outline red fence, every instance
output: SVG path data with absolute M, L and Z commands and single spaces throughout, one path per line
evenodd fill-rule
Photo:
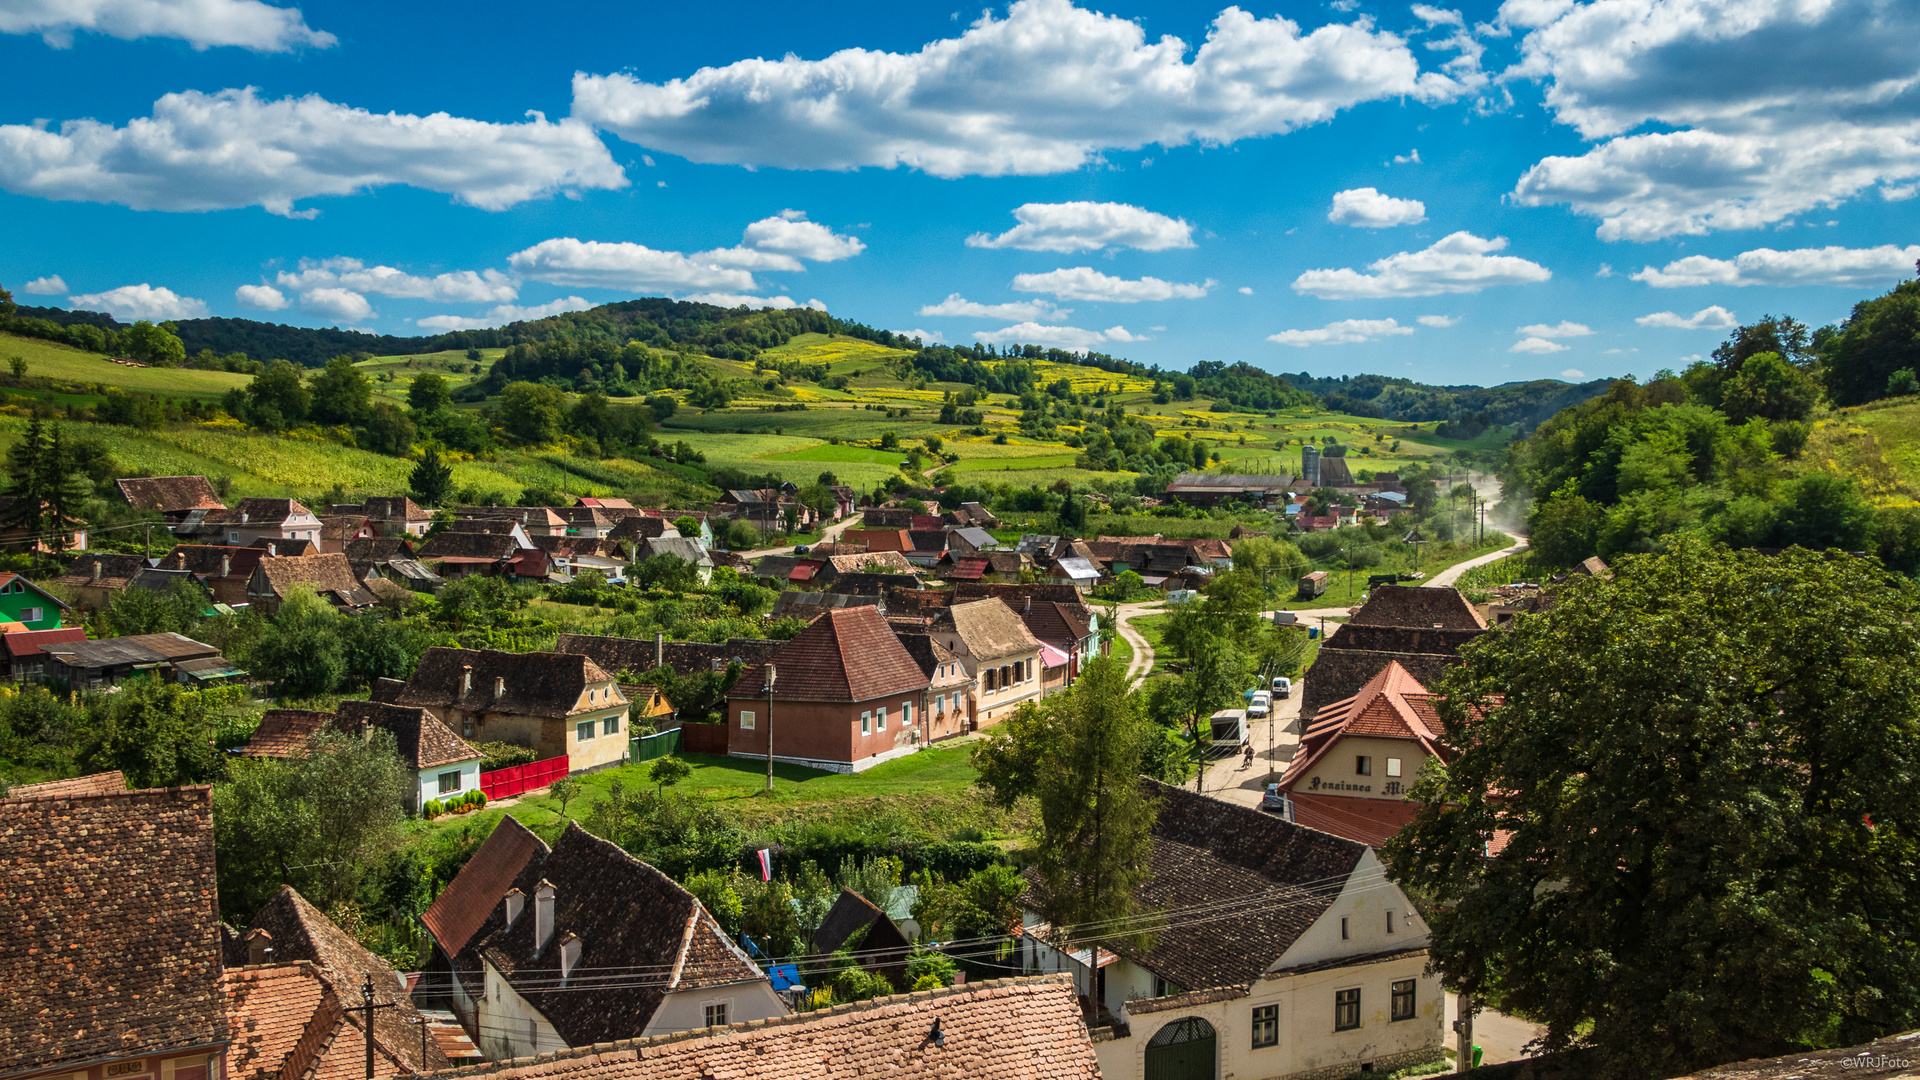
M 519 795 L 528 791 L 544 788 L 569 773 L 569 759 L 565 755 L 480 774 L 481 788 L 490 801 Z
M 728 751 L 728 726 L 724 724 L 683 724 L 680 729 L 681 735 L 680 748 L 682 752 L 725 755 Z

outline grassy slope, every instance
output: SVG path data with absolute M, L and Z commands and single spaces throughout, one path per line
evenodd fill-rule
M 248 376 L 232 373 L 179 368 L 137 368 L 111 363 L 104 356 L 55 343 L 0 333 L 0 357 L 10 359 L 16 355 L 28 361 L 28 376 L 39 376 L 83 384 L 99 384 L 128 390 L 188 397 L 216 397 L 237 386 L 244 386 L 249 380 Z

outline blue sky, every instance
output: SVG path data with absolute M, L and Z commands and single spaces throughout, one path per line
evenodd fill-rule
M 228 315 L 401 334 L 503 321 L 640 295 L 818 304 L 843 317 L 954 343 L 1027 341 L 1094 349 L 1179 369 L 1204 358 L 1321 374 L 1376 372 L 1447 384 L 1649 373 L 1710 352 L 1732 323 L 1780 312 L 1820 325 L 1907 275 L 1920 253 L 1920 5 L 1890 0 L 1514 0 L 1453 7 L 1346 0 L 1247 8 L 1149 2 L 1097 8 L 1039 0 L 981 10 L 893 4 L 516 5 L 307 3 L 295 9 L 249 0 L 33 0 L 0 8 L 0 65 L 11 74 L 0 107 L 0 279 L 21 302 L 111 310 L 122 318 Z

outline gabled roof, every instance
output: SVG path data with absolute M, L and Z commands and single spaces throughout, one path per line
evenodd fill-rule
M 307 584 L 323 597 L 344 606 L 363 607 L 378 602 L 355 573 L 344 553 L 335 552 L 300 556 L 268 556 L 260 560 L 255 572 L 274 596 L 283 599 L 290 595 L 296 585 Z
M 408 522 L 431 521 L 433 512 L 420 506 L 404 495 L 390 497 L 369 497 L 364 504 L 364 512 L 368 517 L 380 520 L 396 520 Z
M 929 680 L 897 638 L 876 606 L 830 609 L 794 638 L 780 646 L 769 659 L 776 669 L 775 700 L 858 702 L 925 689 Z M 764 697 L 764 664 L 756 664 L 743 673 L 734 688 L 745 696 Z
M 394 736 L 401 759 L 410 769 L 418 770 L 480 759 L 482 755 L 426 710 L 363 700 L 347 700 L 339 704 L 335 724 L 344 730 L 358 731 L 368 727 L 383 728 Z
M 539 536 L 530 538 L 536 549 L 552 555 L 571 557 L 599 557 L 618 558 L 621 554 L 621 545 L 617 540 L 610 538 L 596 538 L 580 536 Z
M 313 516 L 310 510 L 295 500 L 288 498 L 251 497 L 243 499 L 232 508 L 226 520 L 228 525 L 242 525 L 248 528 L 280 523 L 295 516 Z
M 162 514 L 183 512 L 198 509 L 225 509 L 211 484 L 205 476 L 171 476 L 116 479 L 115 484 L 122 498 L 133 507 Z
M 1035 601 L 1025 607 L 1019 617 L 1037 640 L 1071 650 L 1078 648 L 1080 642 L 1092 633 L 1088 612 L 1084 607 L 1051 601 Z
M 588 657 L 604 671 L 614 673 L 629 672 L 640 674 L 664 664 L 680 675 L 713 670 L 716 664 L 723 668 L 738 660 L 746 667 L 764 661 L 785 643 L 776 640 L 752 638 L 733 638 L 721 643 L 685 642 L 662 642 L 657 646 L 660 660 L 656 660 L 656 642 L 652 640 L 562 633 L 556 640 L 555 651 Z
M 515 538 L 504 533 L 491 533 L 448 530 L 431 537 L 417 550 L 417 558 L 424 562 L 452 560 L 461 561 L 504 561 L 513 557 L 520 548 Z
M 71 667 L 83 669 L 112 667 L 130 664 L 174 663 L 218 655 L 217 648 L 173 632 L 145 635 L 133 635 L 97 640 L 83 640 L 42 643 L 42 651 Z
M 722 928 L 693 895 L 660 871 L 572 822 L 550 851 L 528 858 L 513 883 L 527 898 L 526 911 L 508 928 L 501 903 L 491 904 L 485 921 L 455 961 L 462 978 L 479 975 L 481 960 L 490 965 L 549 1022 L 567 1044 L 577 1046 L 633 1037 L 647 1028 L 666 993 L 762 981 L 767 977 L 730 941 Z M 537 893 L 548 883 L 554 890 L 552 941 L 540 950 L 535 942 Z M 559 940 L 575 934 L 582 942 L 579 967 L 563 987 L 557 977 Z M 634 970 L 656 973 L 651 979 L 633 979 Z
M 79 777 L 11 787 L 4 797 L 13 798 L 24 798 L 42 796 L 81 796 L 120 793 L 128 790 L 126 779 L 119 769 Z M 4 635 L 9 638 L 21 635 Z
M 578 505 L 602 509 L 627 510 L 635 509 L 629 501 L 625 499 L 612 497 L 599 497 L 583 496 L 578 499 Z
M 243 580 L 251 576 L 252 571 L 266 554 L 264 548 L 200 544 L 185 544 L 176 546 L 158 560 L 159 569 L 187 570 L 203 577 L 220 578 L 224 566 L 226 578 Z
M 342 543 L 357 538 L 365 531 L 370 535 L 371 525 L 370 521 L 366 516 L 357 514 L 329 515 L 320 518 L 322 539 Z
M 957 538 L 963 540 L 968 545 L 975 549 L 991 548 L 997 546 L 999 542 L 984 529 L 976 527 L 963 527 L 952 530 L 952 536 L 950 540 Z
M 1027 652 L 1037 652 L 1041 644 L 1005 602 L 997 598 L 953 604 L 935 625 L 943 630 L 949 626 L 976 660 L 984 661 Z
M 538 837 L 510 815 L 504 815 L 486 839 L 420 917 L 422 922 L 447 955 L 459 955 L 530 860 L 546 855 L 548 848 Z
M 295 557 L 321 553 L 318 544 L 312 540 L 304 538 L 262 537 L 253 541 L 249 546 L 263 550 L 270 556 L 278 556 Z
M 613 539 L 630 541 L 667 535 L 680 535 L 670 519 L 642 514 L 637 514 L 624 518 L 618 522 L 609 535 Z
M 1484 619 L 1459 590 L 1451 588 L 1384 585 L 1370 591 L 1368 600 L 1350 620 L 1352 625 L 1366 625 L 1461 630 L 1488 629 Z
M 692 538 L 663 536 L 647 539 L 642 542 L 642 553 L 646 556 L 668 555 L 696 565 L 711 565 L 711 559 L 704 548 L 697 539 Z
M 520 715 L 564 717 L 589 708 L 580 699 L 590 683 L 610 682 L 611 676 L 586 656 L 554 652 L 516 653 L 437 647 L 428 650 L 392 704 L 413 708 L 450 708 Z M 495 697 L 496 678 L 504 680 L 502 696 Z
M 1379 848 L 1414 819 L 1423 805 L 1412 800 L 1383 798 L 1354 798 L 1335 794 L 1289 791 L 1287 796 L 1294 808 L 1294 820 L 1297 824 Z
M 1070 556 L 1059 558 L 1055 564 L 1053 573 L 1074 580 L 1097 580 L 1100 576 L 1100 571 L 1088 558 Z
M 911 574 L 915 568 L 898 550 L 889 550 L 829 556 L 826 560 L 836 573 L 850 573 L 871 572 L 873 567 L 891 568 L 903 574 Z
M 220 983 L 233 1041 L 226 1060 L 227 1075 L 235 1080 L 279 1080 L 282 1076 L 300 1078 L 310 1069 L 345 1016 L 338 996 L 310 962 L 267 964 L 224 971 Z
M 841 535 L 841 542 L 862 545 L 870 552 L 903 552 L 915 550 L 916 546 L 907 529 L 889 529 L 870 528 L 845 530 Z
M 891 920 L 886 913 L 859 893 L 844 888 L 816 930 L 812 940 L 812 949 L 816 954 L 829 955 L 841 949 L 856 932 L 869 929 L 868 938 L 858 947 L 861 952 L 873 948 L 882 948 L 893 943 L 873 943 L 871 928 L 883 920 L 891 925 Z M 900 937 L 899 932 L 895 926 L 890 937 Z M 904 959 L 900 957 L 888 957 L 892 960 Z
M 1444 736 L 1444 726 L 1434 705 L 1435 697 L 1397 661 L 1391 661 L 1354 696 L 1322 707 L 1312 717 L 1297 751 L 1280 783 L 1286 789 L 1302 777 L 1345 736 L 1414 741 L 1428 755 L 1445 757 L 1440 741 Z
M 408 538 L 401 535 L 368 537 L 351 540 L 345 545 L 342 553 L 346 555 L 350 563 L 355 567 L 384 565 L 398 559 L 411 559 L 413 550 Z
M 727 1027 L 709 1028 L 478 1066 L 447 1076 L 491 1080 L 791 1080 L 802 1077 L 912 1077 L 927 1080 L 1099 1080 L 1099 1064 L 1067 974 L 978 983 L 880 998 Z M 937 1021 L 941 1038 L 931 1036 Z
M 898 639 L 926 677 L 932 679 L 941 664 L 950 663 L 956 659 L 953 653 L 924 633 L 897 633 Z
M 204 1045 L 227 1038 L 220 988 L 221 948 L 217 911 L 210 787 L 201 786 L 81 796 L 56 794 L 0 799 L 0 931 L 6 942 L 0 961 L 0 1072 Z
M 332 721 L 333 714 L 315 710 L 291 709 L 270 709 L 264 713 L 257 728 L 239 753 L 246 757 L 280 759 L 305 756 L 309 739 Z
M 94 552 L 87 552 L 74 557 L 60 576 L 54 579 L 56 583 L 69 586 L 94 586 L 110 589 L 126 587 L 137 573 L 148 565 L 141 555 Z M 94 580 L 95 567 L 98 567 L 99 579 Z

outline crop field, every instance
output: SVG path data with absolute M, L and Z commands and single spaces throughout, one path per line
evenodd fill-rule
M 481 349 L 480 373 L 473 372 L 474 365 L 462 350 L 450 350 L 433 353 L 376 357 L 356 364 L 372 379 L 375 393 L 403 402 L 415 377 L 422 374 L 437 374 L 447 381 L 450 390 L 456 390 L 467 383 L 478 380 L 506 350 L 498 348 Z
M 150 392 L 173 396 L 207 398 L 220 396 L 230 389 L 246 385 L 251 377 L 235 373 L 181 368 L 139 368 L 111 363 L 103 356 L 55 343 L 0 333 L 0 358 L 9 359 L 17 355 L 28 362 L 28 376 L 39 376 L 82 384 L 97 384 L 138 392 Z
M 820 444 L 768 456 L 779 460 L 876 464 L 896 468 L 904 458 L 902 454 L 848 445 Z
M 868 489 L 898 474 L 897 464 L 902 456 L 856 447 L 831 445 L 816 439 L 787 435 L 674 433 L 671 438 L 684 441 L 706 456 L 709 467 L 729 467 L 756 474 L 770 473 L 797 484 L 813 483 L 822 471 L 832 471 L 842 483 Z
M 821 334 L 805 334 L 794 337 L 788 344 L 764 351 L 766 356 L 777 361 L 830 365 L 833 374 L 851 374 L 853 368 L 882 367 L 892 359 L 912 355 L 911 351 L 889 348 L 862 339 Z

